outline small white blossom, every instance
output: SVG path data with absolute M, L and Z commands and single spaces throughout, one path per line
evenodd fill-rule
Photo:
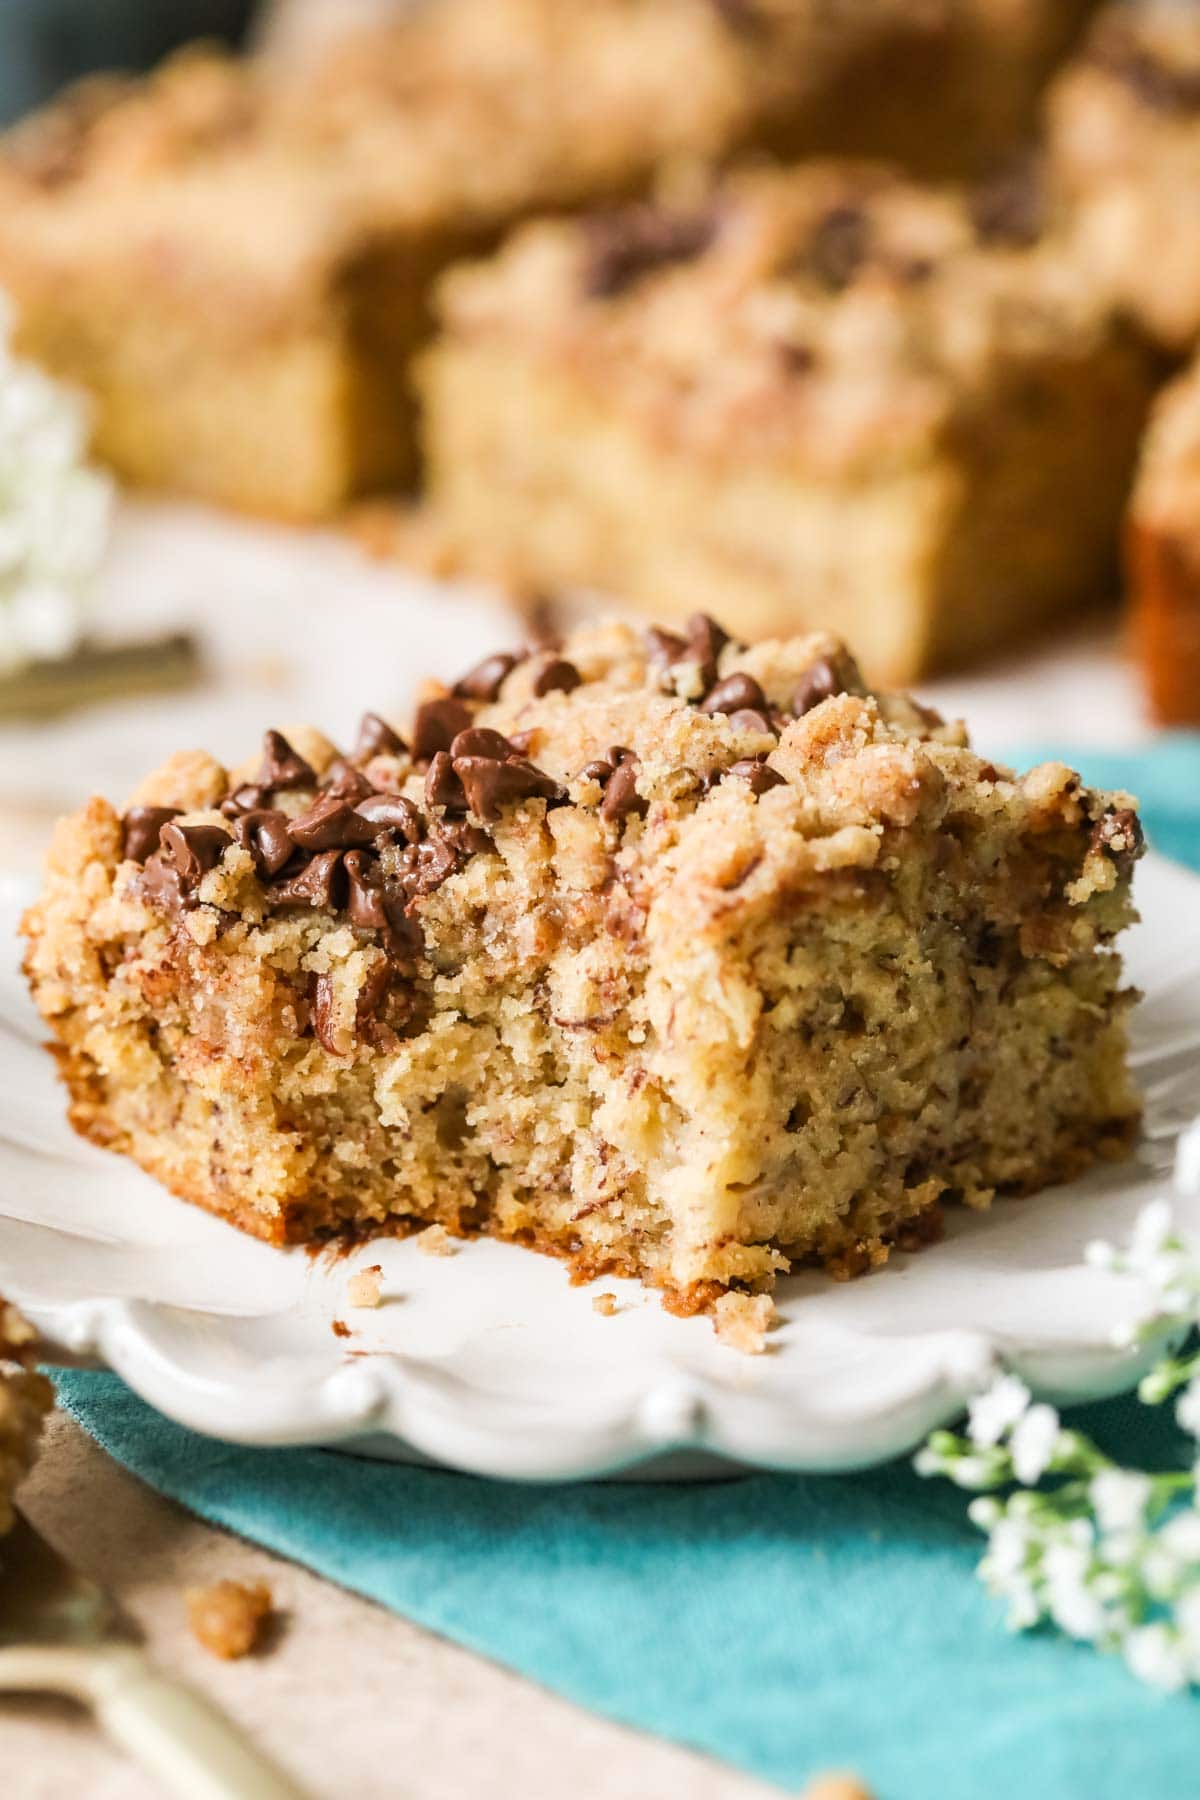
M 80 640 L 86 599 L 104 553 L 109 529 L 113 489 L 107 477 L 86 465 L 87 421 L 81 402 L 33 366 L 14 357 L 8 346 L 8 310 L 0 301 L 0 674 L 37 659 L 67 655 Z
M 1019 1421 L 1012 1434 L 1010 1445 L 1014 1470 L 1019 1481 L 1030 1486 L 1036 1484 L 1048 1469 L 1057 1444 L 1060 1428 L 1059 1418 L 1054 1409 L 1043 1403 L 1031 1407 Z
M 1166 1692 L 1177 1691 L 1185 1685 L 1187 1678 L 1186 1663 L 1177 1637 L 1163 1622 L 1155 1622 L 1131 1632 L 1125 1640 L 1124 1655 L 1129 1668 L 1139 1679 Z
M 1191 1507 L 1175 1514 L 1163 1525 L 1158 1534 L 1158 1543 L 1181 1565 L 1200 1565 L 1200 1514 Z
M 969 1404 L 969 1435 L 977 1446 L 989 1448 L 995 1446 L 1017 1425 L 1029 1406 L 1031 1395 L 1024 1383 L 1014 1375 L 1006 1374 L 998 1377 L 987 1391 L 975 1397 Z
M 1145 1475 L 1116 1468 L 1102 1470 L 1091 1479 L 1089 1493 L 1100 1529 L 1106 1532 L 1125 1532 L 1141 1526 L 1151 1494 L 1151 1484 Z

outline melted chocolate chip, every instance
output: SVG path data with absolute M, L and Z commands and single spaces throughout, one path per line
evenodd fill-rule
M 414 719 L 412 754 L 417 761 L 428 761 L 441 751 L 448 751 L 455 737 L 472 724 L 472 712 L 462 701 L 449 695 L 422 703 Z
M 456 811 L 465 811 L 467 804 L 466 795 L 448 750 L 439 750 L 433 757 L 427 772 L 424 792 L 426 804 L 431 807 L 440 807 Z
M 321 784 L 321 793 L 345 800 L 353 804 L 372 795 L 375 791 L 371 783 L 361 771 L 345 759 L 337 759 L 326 772 Z
M 364 929 L 387 930 L 389 922 L 383 903 L 383 875 L 377 866 L 363 850 L 351 850 L 344 857 L 344 865 L 348 886 L 347 910 L 351 924 Z
M 331 794 L 321 793 L 309 809 L 290 821 L 290 831 L 293 841 L 304 850 L 312 852 L 334 849 L 344 849 L 371 843 L 379 830 L 356 811 L 349 802 Z
M 462 866 L 472 855 L 491 850 L 493 846 L 491 839 L 485 831 L 465 821 L 455 821 L 443 820 L 438 829 L 438 837 L 454 852 L 457 866 Z
M 1119 863 L 1130 864 L 1138 858 L 1144 847 L 1144 834 L 1138 815 L 1130 808 L 1113 808 L 1106 812 L 1092 829 L 1089 847 L 1093 853 L 1108 853 Z
M 705 688 L 711 688 L 716 681 L 718 660 L 723 649 L 733 640 L 711 616 L 699 612 L 689 616 L 686 626 L 687 632 L 686 657 L 699 665 L 702 680 Z
M 571 662 L 558 658 L 552 658 L 544 664 L 535 677 L 532 692 L 537 697 L 542 697 L 554 691 L 571 692 L 582 684 L 582 678 L 577 668 Z
M 377 836 L 386 831 L 398 832 L 410 843 L 417 843 L 423 835 L 424 823 L 420 811 L 412 801 L 402 796 L 376 794 L 360 802 L 355 808 L 357 814 L 375 828 Z
M 747 673 L 740 671 L 732 674 L 716 684 L 703 698 L 698 709 L 703 714 L 732 714 L 748 708 L 767 716 L 769 709 L 768 703 L 759 683 Z
M 261 809 L 242 814 L 234 823 L 234 837 L 236 842 L 251 853 L 259 879 L 271 879 L 284 868 L 294 849 L 287 818 L 282 812 L 272 809 Z
M 589 778 L 596 780 L 602 785 L 607 782 L 615 770 L 624 760 L 633 756 L 633 752 L 622 746 L 610 746 L 602 756 L 590 761 L 580 770 L 579 779 Z
M 270 789 L 257 784 L 242 784 L 221 802 L 220 811 L 226 817 L 235 818 L 246 812 L 261 809 L 268 805 L 270 798 Z
M 753 794 L 757 797 L 777 786 L 786 785 L 785 778 L 762 759 L 742 759 L 730 766 L 728 773 L 746 781 Z
M 511 741 L 498 732 L 487 728 L 471 727 L 456 736 L 450 748 L 451 757 L 455 759 L 462 757 L 480 757 L 503 761 L 519 754 Z
M 160 837 L 162 860 L 177 873 L 183 893 L 190 893 L 208 872 L 218 864 L 225 850 L 233 840 L 222 827 L 211 825 L 180 826 L 172 820 L 162 827 Z
M 595 213 L 584 220 L 586 247 L 583 276 L 584 293 L 590 298 L 609 299 L 619 297 L 645 276 L 664 267 L 694 260 L 708 248 L 716 234 L 717 216 L 713 209 L 689 212 L 669 212 L 645 203 Z
M 326 974 L 317 974 L 312 981 L 310 1005 L 314 1035 L 325 1050 L 338 1056 L 341 1052 L 333 1033 L 334 992 L 331 977 Z
M 303 905 L 330 910 L 339 910 L 345 885 L 342 867 L 343 853 L 337 849 L 330 849 L 315 855 L 294 874 L 268 888 L 267 899 L 271 905 Z
M 564 794 L 558 783 L 522 758 L 499 761 L 489 757 L 455 756 L 452 769 L 460 781 L 470 809 L 480 820 L 493 821 L 499 818 L 503 806 L 530 798 L 561 799 Z
M 380 754 L 399 756 L 406 753 L 407 747 L 404 741 L 380 715 L 369 711 L 362 715 L 357 740 L 353 754 L 355 759 L 364 762 Z
M 435 891 L 463 864 L 457 848 L 443 834 L 439 835 L 403 852 L 397 883 L 398 890 L 403 892 L 406 899 L 427 895 Z
M 185 898 L 178 870 L 163 860 L 160 853 L 149 857 L 133 883 L 133 891 L 153 907 L 176 917 L 182 914 L 188 904 Z
M 452 690 L 455 696 L 480 702 L 494 702 L 498 697 L 501 686 L 508 675 L 525 658 L 521 655 L 508 653 L 496 653 L 480 662 L 456 682 Z
M 631 815 L 643 816 L 648 808 L 648 800 L 637 791 L 637 777 L 638 763 L 636 757 L 626 754 L 611 774 L 606 784 L 600 811 L 600 817 L 609 822 L 618 822 Z
M 138 806 L 129 809 L 122 820 L 123 842 L 123 858 L 142 863 L 158 848 L 161 827 L 180 815 L 180 809 L 155 806 Z
M 269 730 L 264 734 L 263 759 L 256 778 L 257 784 L 265 790 L 315 785 L 316 777 L 311 765 L 295 751 L 286 738 L 277 730 Z
M 829 209 L 817 222 L 796 266 L 831 292 L 843 291 L 853 281 L 870 254 L 872 238 L 871 220 L 861 207 L 846 202 Z
M 732 729 L 740 731 L 753 731 L 771 733 L 777 735 L 776 727 L 767 712 L 761 709 L 749 707 L 742 707 L 729 715 L 729 724 Z
M 802 717 L 826 699 L 836 696 L 844 691 L 844 685 L 834 664 L 827 658 L 820 658 L 805 671 L 792 695 L 791 706 L 793 714 L 796 718 Z

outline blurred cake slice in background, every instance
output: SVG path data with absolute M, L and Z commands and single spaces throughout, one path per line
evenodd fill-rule
M 1155 407 L 1145 441 L 1129 519 L 1127 539 L 1128 582 L 1132 600 L 1132 639 L 1141 665 L 1151 714 L 1158 723 L 1168 725 L 1200 725 L 1200 366 L 1194 366 L 1165 389 Z
M 429 287 L 450 260 L 489 249 L 516 219 L 644 192 L 662 163 L 681 157 L 719 160 L 745 147 L 798 151 L 848 139 L 932 165 L 968 165 L 995 154 L 1027 116 L 1041 79 L 1087 4 L 1079 0 L 726 0 L 447 0 L 405 11 L 390 27 L 357 33 L 314 60 L 243 62 L 192 52 L 143 80 L 92 80 L 16 128 L 0 147 L 0 278 L 16 299 L 20 347 L 93 394 L 97 451 L 128 479 L 287 519 L 323 517 L 357 494 L 408 484 L 416 472 L 409 361 L 427 334 Z
M 1185 351 L 1200 335 L 1200 7 L 1169 0 L 1109 5 L 1096 21 L 1079 55 L 1056 79 L 1047 102 L 1047 130 L 1050 178 L 1058 196 L 1072 212 L 1078 246 L 1087 267 L 1154 339 L 1173 352 Z
M 830 163 L 740 176 L 690 204 L 634 206 L 573 221 L 527 226 L 495 260 L 453 271 L 442 288 L 443 335 L 425 359 L 422 384 L 431 502 L 447 533 L 515 585 L 598 588 L 679 616 L 719 604 L 749 638 L 822 628 L 853 638 L 873 679 L 904 681 L 1005 643 L 1022 644 L 1035 628 L 1115 588 L 1118 531 L 1153 379 L 1147 357 L 1053 242 L 1036 242 L 1036 208 L 980 206 L 905 182 L 875 165 Z
M 44 1418 L 53 1406 L 53 1391 L 48 1380 L 33 1369 L 37 1335 L 19 1313 L 0 1296 L 0 1535 L 11 1528 L 13 1521 L 12 1503 L 17 1487 L 34 1460 Z

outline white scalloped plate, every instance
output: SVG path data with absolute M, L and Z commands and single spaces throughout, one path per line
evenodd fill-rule
M 171 1197 L 133 1167 L 76 1139 L 63 1120 L 63 1100 L 15 964 L 0 979 L 0 1287 L 59 1345 L 106 1362 L 166 1415 L 200 1432 L 255 1445 L 341 1445 L 376 1455 L 425 1458 L 491 1476 L 555 1480 L 628 1470 L 694 1474 L 728 1464 L 828 1471 L 870 1465 L 910 1449 L 937 1423 L 949 1421 L 998 1359 L 1018 1369 L 1039 1393 L 1060 1402 L 1100 1397 L 1131 1386 L 1140 1365 L 1111 1346 L 1112 1329 L 1139 1300 L 1129 1280 L 1082 1266 L 1083 1245 L 1094 1236 L 1123 1237 L 1141 1204 L 1167 1185 L 1178 1130 L 1200 1110 L 1200 879 L 1151 856 L 1138 873 L 1143 922 L 1128 939 L 1128 974 L 1147 993 L 1135 1022 L 1135 1058 L 1147 1098 L 1146 1131 L 1134 1158 L 1032 1200 L 999 1202 L 988 1214 L 956 1213 L 944 1243 L 848 1285 L 809 1273 L 780 1283 L 781 1322 L 759 1358 L 722 1347 L 705 1319 L 672 1319 L 637 1284 L 608 1280 L 573 1289 L 560 1263 L 507 1245 L 471 1242 L 443 1260 L 422 1254 L 413 1241 L 382 1240 L 344 1259 L 273 1250 Z M 376 1312 L 349 1308 L 345 1288 L 354 1267 L 382 1263 L 385 1301 Z M 0 889 L 0 932 L 13 933 L 22 895 Z M 617 1294 L 619 1313 L 601 1317 L 590 1303 L 600 1290 Z M 1200 1228 L 1200 1198 L 1179 1197 L 1181 1215 Z

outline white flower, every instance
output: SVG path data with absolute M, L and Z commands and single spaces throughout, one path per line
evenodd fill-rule
M 1194 1437 L 1200 1437 L 1200 1379 L 1193 1379 L 1183 1390 L 1177 1399 L 1175 1411 L 1177 1420 L 1182 1429 Z
M 1144 1268 L 1161 1253 L 1170 1236 L 1172 1227 L 1172 1206 L 1167 1199 L 1158 1199 L 1147 1204 L 1141 1211 L 1135 1223 L 1130 1239 L 1127 1260 L 1133 1267 Z
M 1200 1195 L 1200 1121 L 1196 1121 L 1181 1134 L 1177 1144 L 1174 1177 L 1175 1187 L 1180 1194 L 1190 1197 Z
M 1048 1468 L 1057 1443 L 1060 1427 L 1058 1414 L 1047 1404 L 1039 1404 L 1029 1408 L 1013 1430 L 1009 1446 L 1017 1479 L 1026 1486 L 1036 1485 Z
M 1151 1484 L 1145 1475 L 1114 1468 L 1103 1470 L 1091 1479 L 1089 1495 L 1101 1531 L 1114 1533 L 1131 1531 L 1142 1526 L 1146 1507 L 1151 1495 Z
M 1020 1420 L 1029 1406 L 1031 1398 L 1029 1390 L 1019 1378 L 1009 1373 L 998 1377 L 987 1391 L 971 1400 L 969 1407 L 969 1435 L 976 1445 L 987 1448 L 996 1446 Z
M 1186 1683 L 1187 1671 L 1180 1643 L 1169 1627 L 1159 1621 L 1132 1631 L 1126 1639 L 1124 1646 L 1125 1659 L 1132 1672 L 1141 1680 L 1166 1692 L 1178 1691 Z
M 1157 1543 L 1181 1565 L 1200 1565 L 1200 1514 L 1192 1507 L 1174 1514 L 1162 1527 L 1157 1535 Z

